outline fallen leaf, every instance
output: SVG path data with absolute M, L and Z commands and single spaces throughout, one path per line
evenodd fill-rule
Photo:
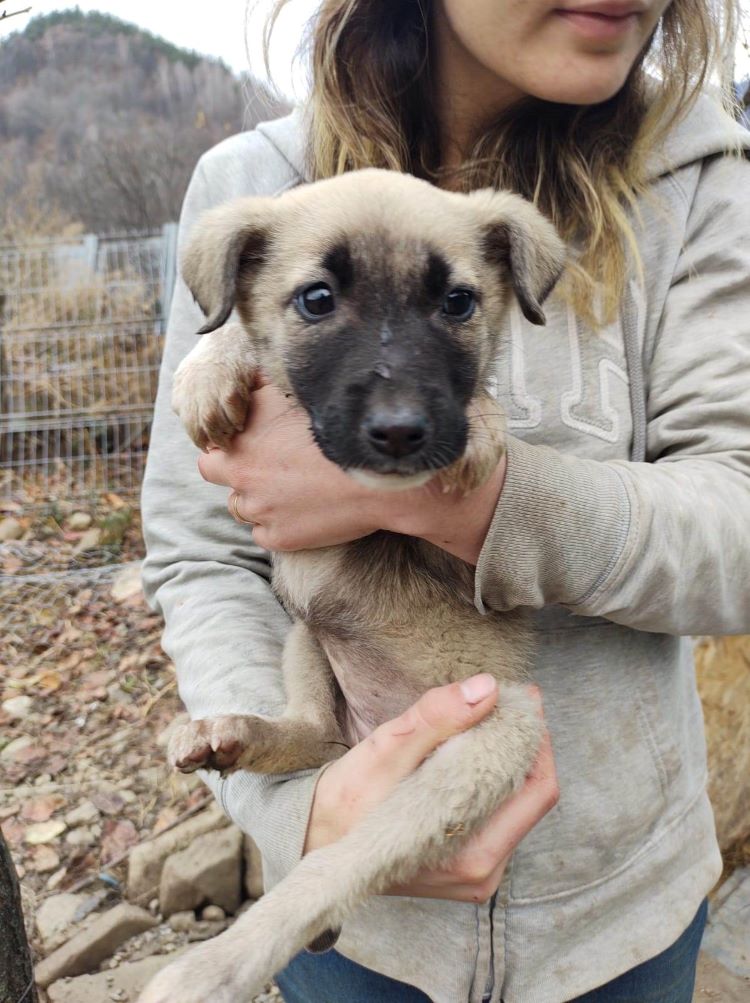
M 9 846 L 14 847 L 19 846 L 23 839 L 26 829 L 15 817 L 4 820 L 0 825 L 3 835 Z
M 54 692 L 58 690 L 62 684 L 62 680 L 60 674 L 55 671 L 50 671 L 42 674 L 38 679 L 38 685 L 41 690 L 48 693 Z
M 66 621 L 64 629 L 58 638 L 58 644 L 62 644 L 67 645 L 78 640 L 82 635 L 82 631 L 72 625 L 71 621 Z
M 117 821 L 109 819 L 104 822 L 102 842 L 102 863 L 105 864 L 118 857 L 128 849 L 139 841 L 138 833 L 132 821 L 126 819 Z
M 124 807 L 124 801 L 120 795 L 113 791 L 97 791 L 92 793 L 91 800 L 99 810 L 105 814 L 110 815 L 120 814 Z
M 27 822 L 46 822 L 52 815 L 57 810 L 66 803 L 65 798 L 58 794 L 43 796 L 26 803 L 21 810 L 21 818 Z
M 51 875 L 51 876 L 47 881 L 46 886 L 47 890 L 52 891 L 59 887 L 67 873 L 67 867 L 64 866 Z
M 205 801 L 206 797 L 205 789 L 202 785 L 190 793 L 186 801 L 186 807 L 190 809 Z
M 23 765 L 27 765 L 43 760 L 48 753 L 44 747 L 37 745 L 31 745 L 18 749 L 13 756 L 13 760 L 18 764 Z
M 34 847 L 27 859 L 27 864 L 30 870 L 40 873 L 47 873 L 55 870 L 59 867 L 60 861 L 59 855 L 52 847 L 44 845 L 39 845 Z
M 61 772 L 70 765 L 70 760 L 61 755 L 55 755 L 45 762 L 45 772 L 51 776 L 55 776 Z
M 58 673 L 68 673 L 77 667 L 83 659 L 83 652 L 77 651 L 72 652 L 58 664 L 57 669 Z
M 167 806 L 159 813 L 152 829 L 152 834 L 157 834 L 170 826 L 175 822 L 178 817 L 178 813 L 174 808 Z

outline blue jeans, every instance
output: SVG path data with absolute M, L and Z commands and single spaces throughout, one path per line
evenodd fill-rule
M 418 989 L 363 968 L 333 951 L 323 954 L 303 953 L 297 956 L 276 980 L 286 1003 L 430 1003 L 429 997 Z M 707 903 L 704 902 L 689 927 L 673 945 L 657 956 L 628 971 L 614 980 L 577 998 L 573 1003 L 692 1003 L 697 957 L 707 917 Z

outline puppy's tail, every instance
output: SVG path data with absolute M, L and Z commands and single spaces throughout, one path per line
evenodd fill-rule
M 224 937 L 231 938 L 238 951 L 232 953 L 243 969 L 243 987 L 247 985 L 248 997 L 261 988 L 301 950 L 330 929 L 336 929 L 371 895 L 383 893 L 390 887 L 409 882 L 421 869 L 438 867 L 452 858 L 461 846 L 485 822 L 502 801 L 522 785 L 538 751 L 542 726 L 531 698 L 523 687 L 504 687 L 502 704 L 486 720 L 463 734 L 450 738 L 352 831 L 336 843 L 308 854 L 294 870 L 244 915 Z

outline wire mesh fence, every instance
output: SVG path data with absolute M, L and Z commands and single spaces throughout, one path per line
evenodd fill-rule
M 0 247 L 0 495 L 27 503 L 56 496 L 75 498 L 106 490 L 133 497 L 139 488 L 145 457 L 166 321 L 174 283 L 176 254 L 176 224 L 168 224 L 160 232 L 102 237 L 87 235 L 67 241 L 40 241 L 22 247 Z
M 0 662 L 7 665 L 15 664 L 31 651 L 39 635 L 73 615 L 94 596 L 109 596 L 113 581 L 126 565 L 118 564 L 106 564 L 99 567 L 77 568 L 59 572 L 42 572 L 34 574 L 2 576 L 0 591 Z

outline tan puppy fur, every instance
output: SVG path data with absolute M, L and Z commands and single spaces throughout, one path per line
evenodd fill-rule
M 391 172 L 364 171 L 292 190 L 277 199 L 242 199 L 209 212 L 192 237 L 183 261 L 184 277 L 208 317 L 204 338 L 175 374 L 173 403 L 196 444 L 225 443 L 242 426 L 258 367 L 308 412 L 318 444 L 335 463 L 386 488 L 438 476 L 446 487 L 468 492 L 484 482 L 503 454 L 503 424 L 499 406 L 484 390 L 508 306 L 515 296 L 530 321 L 544 323 L 541 304 L 563 268 L 563 248 L 554 230 L 534 208 L 515 195 L 486 191 L 461 196 Z M 424 541 L 381 532 L 344 546 L 274 555 L 274 589 L 295 620 L 282 660 L 288 707 L 279 721 L 250 716 L 191 722 L 171 739 L 170 758 L 184 772 L 200 767 L 279 773 L 322 765 L 357 738 L 355 724 L 337 711 L 339 690 L 332 666 L 369 699 L 371 728 L 402 711 L 426 689 L 489 671 L 503 684 L 498 707 L 482 724 L 446 742 L 354 830 L 334 845 L 307 855 L 290 875 L 220 937 L 191 951 L 157 976 L 142 995 L 140 1003 L 239 1003 L 250 998 L 306 944 L 342 923 L 367 897 L 411 880 L 421 868 L 443 866 L 511 793 L 521 787 L 538 750 L 540 723 L 524 683 L 531 650 L 529 630 L 519 613 L 479 615 L 474 606 L 474 569 Z M 411 455 L 373 453 L 384 415 L 415 414 L 428 430 L 424 448 Z M 335 297 L 335 310 L 323 318 L 305 317 L 299 292 L 324 283 Z M 477 306 L 460 318 L 446 314 L 446 297 L 471 289 Z M 317 366 L 328 366 L 335 387 L 322 399 Z M 224 326 L 235 306 L 241 322 Z

